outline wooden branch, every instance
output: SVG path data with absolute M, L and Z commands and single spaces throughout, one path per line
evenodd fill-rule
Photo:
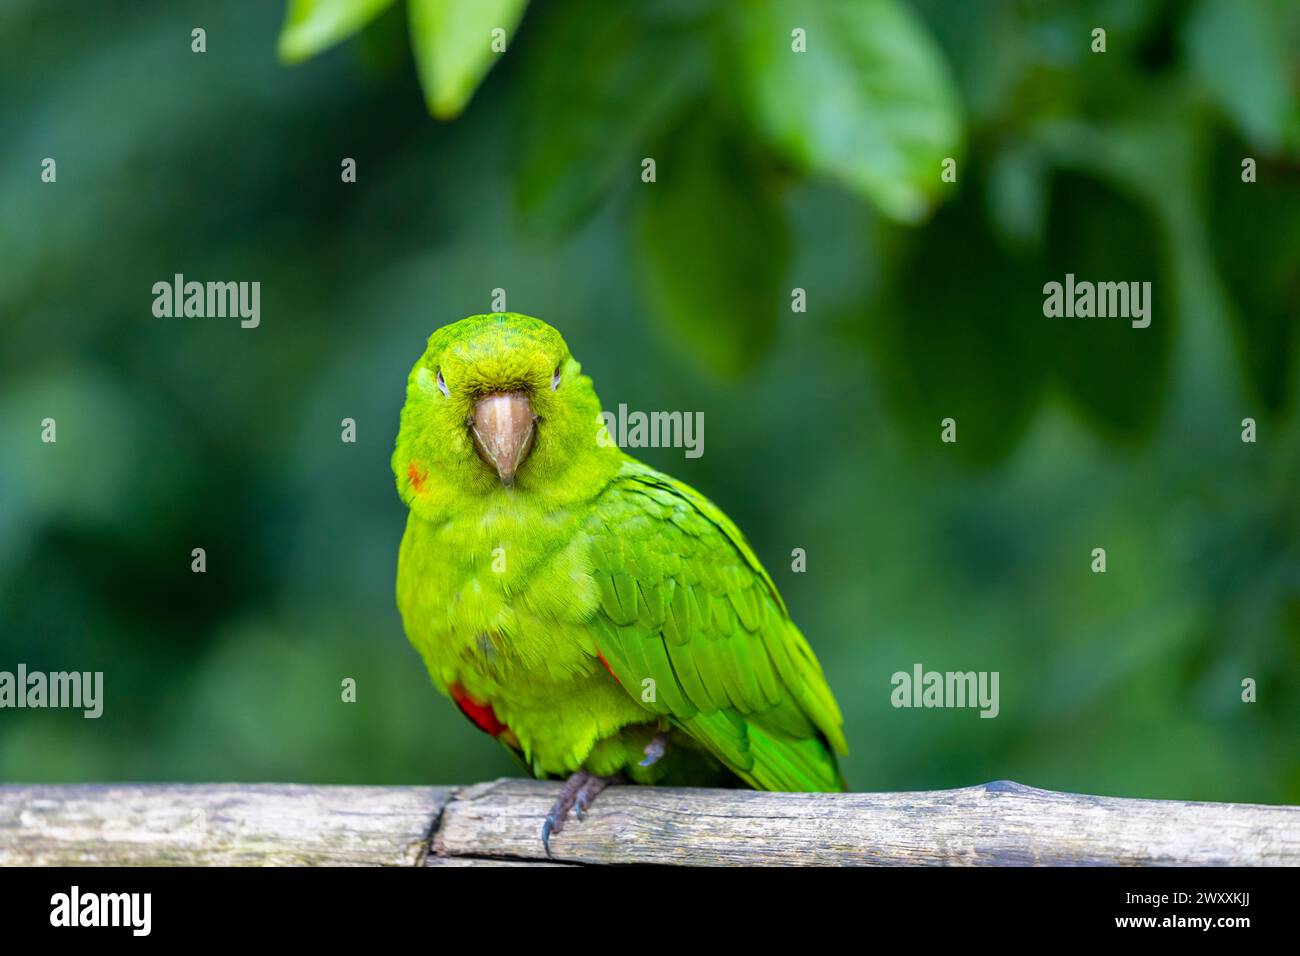
M 464 788 L 271 785 L 0 786 L 0 865 L 295 864 L 432 866 L 639 863 L 682 865 L 1040 865 L 1300 865 L 1300 807 L 1130 799 L 1056 793 L 1005 781 L 950 791 L 856 794 L 783 794 L 730 790 L 612 787 L 601 794 L 584 821 L 573 820 L 551 841 L 555 860 L 547 861 L 539 839 L 539 827 L 559 788 L 555 783 L 506 779 Z
M 0 786 L 0 865 L 417 865 L 423 861 L 432 827 L 452 791 L 448 788 L 282 785 L 160 785 Z

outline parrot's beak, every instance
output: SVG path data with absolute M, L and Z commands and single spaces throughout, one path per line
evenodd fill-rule
M 517 469 L 530 452 L 534 440 L 536 418 L 526 393 L 517 391 L 491 394 L 477 400 L 469 426 L 478 455 L 496 470 L 504 486 L 511 487 Z

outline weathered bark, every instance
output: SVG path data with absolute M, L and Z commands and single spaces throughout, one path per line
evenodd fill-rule
M 0 786 L 0 864 L 75 865 L 205 864 L 463 866 L 562 863 L 643 863 L 677 865 L 1152 865 L 1300 865 L 1300 807 L 1201 803 L 1088 796 L 1039 790 L 1008 782 L 937 792 L 822 794 L 784 794 L 729 790 L 611 787 L 599 797 L 584 821 L 573 820 L 552 840 L 553 862 L 545 858 L 538 831 L 559 785 L 526 780 L 504 779 L 467 788 L 273 785 Z

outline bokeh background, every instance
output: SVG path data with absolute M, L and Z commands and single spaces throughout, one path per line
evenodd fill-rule
M 6 781 L 239 780 L 457 784 L 518 771 L 506 754 L 435 694 L 394 610 L 394 568 L 404 517 L 388 465 L 407 373 L 434 327 L 489 308 L 491 291 L 561 328 L 609 407 L 704 412 L 705 455 L 647 448 L 638 454 L 715 498 L 750 536 L 824 664 L 848 722 L 848 780 L 857 789 L 941 788 L 1001 778 L 1093 794 L 1300 803 L 1300 452 L 1295 369 L 1300 316 L 1300 6 L 1286 0 L 845 0 L 617 0 L 484 3 L 510 28 L 508 52 L 481 64 L 482 22 L 419 0 L 296 2 L 290 10 L 266 0 L 215 3 L 4 0 L 0 23 L 0 668 L 104 670 L 105 714 L 0 710 L 0 778 Z M 1043 318 L 1042 283 L 1065 276 L 1154 282 L 1153 324 Z M 1001 713 L 892 709 L 890 675 L 918 662 L 931 669 L 1000 671 Z M 151 286 L 180 272 L 190 279 L 261 281 L 262 326 L 243 331 L 233 319 L 155 319 Z M 940 419 L 958 420 L 958 443 L 939 443 Z M 1090 573 L 1092 548 L 1108 549 L 1108 573 Z M 39 442 L 44 417 L 57 418 L 58 444 Z M 808 53 L 791 55 L 791 28 L 806 29 Z M 358 183 L 340 182 L 341 158 L 357 159 Z M 207 549 L 208 572 L 190 573 L 191 548 Z M 42 158 L 57 158 L 57 184 L 40 182 Z M 957 159 L 957 183 L 940 182 L 940 159 Z M 356 445 L 339 441 L 342 418 L 358 421 Z M 1240 181 L 1244 156 L 1258 160 L 1258 183 Z M 1107 53 L 1090 52 L 1095 26 L 1107 28 Z M 343 678 L 358 681 L 357 703 L 340 702 Z M 791 549 L 807 550 L 807 573 L 791 572 Z M 206 29 L 207 53 L 191 53 L 192 28 Z M 645 156 L 657 158 L 657 183 L 640 181 Z M 1240 441 L 1245 417 L 1258 421 L 1258 443 Z M 1258 702 L 1240 700 L 1245 677 L 1258 681 Z M 792 288 L 806 289 L 807 312 L 791 311 Z

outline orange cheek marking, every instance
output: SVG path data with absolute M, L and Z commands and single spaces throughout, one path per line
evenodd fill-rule
M 408 477 L 413 488 L 416 493 L 420 493 L 426 476 L 424 473 L 418 470 L 414 462 L 408 463 Z

